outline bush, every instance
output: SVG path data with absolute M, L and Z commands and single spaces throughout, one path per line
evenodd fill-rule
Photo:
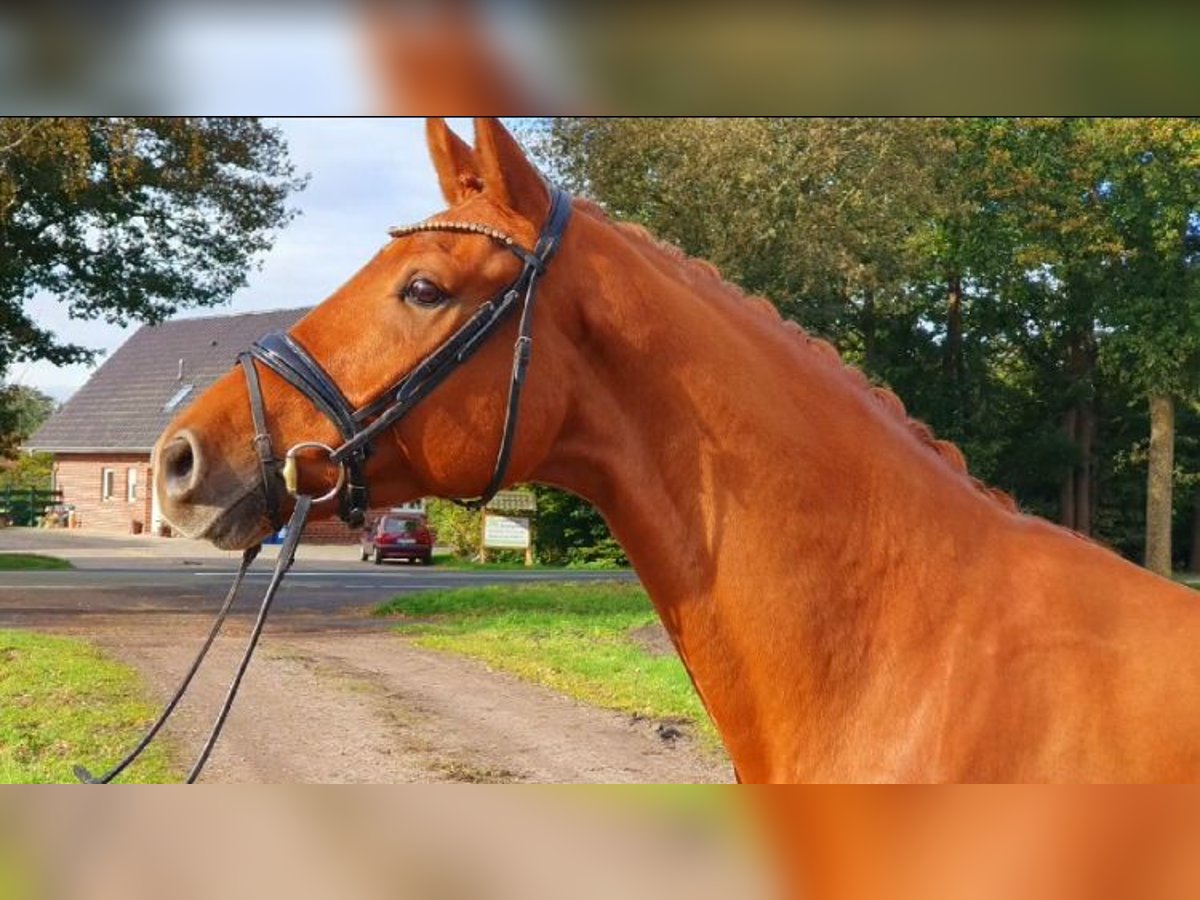
M 538 498 L 538 508 L 535 546 L 539 561 L 548 564 L 588 567 L 604 567 L 629 564 L 624 552 L 612 536 L 602 516 L 586 501 L 568 492 L 539 486 L 534 488 Z
M 478 557 L 481 547 L 481 534 L 482 524 L 480 512 L 466 509 L 447 500 L 439 499 L 430 499 L 427 503 L 427 515 L 430 526 L 436 533 L 436 543 L 450 548 L 454 555 L 464 559 L 473 559 Z
M 534 521 L 534 547 L 537 560 L 540 564 L 595 568 L 629 565 L 624 551 L 610 533 L 602 517 L 590 504 L 573 494 L 547 487 L 534 486 L 539 508 Z M 469 560 L 478 558 L 481 550 L 482 530 L 481 513 L 465 509 L 447 500 L 431 499 L 427 502 L 427 514 L 430 525 L 437 534 L 437 543 L 450 549 L 455 556 Z M 523 560 L 523 551 L 490 550 L 489 557 L 493 562 Z
M 52 479 L 53 457 L 50 453 L 23 453 L 13 460 L 0 462 L 0 489 L 23 489 L 34 488 L 47 491 L 51 486 Z

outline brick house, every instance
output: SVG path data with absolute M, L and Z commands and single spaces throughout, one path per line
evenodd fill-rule
M 63 502 L 74 506 L 78 527 L 124 534 L 136 533 L 159 534 L 168 532 L 153 497 L 150 456 L 155 441 L 173 418 L 235 364 L 236 356 L 264 333 L 291 328 L 309 309 L 293 309 L 268 312 L 183 319 L 140 328 L 97 369 L 90 379 L 25 443 L 26 449 L 53 453 L 55 487 L 63 492 Z M 311 523 L 304 538 L 309 542 L 345 542 L 358 540 L 358 534 L 337 521 Z

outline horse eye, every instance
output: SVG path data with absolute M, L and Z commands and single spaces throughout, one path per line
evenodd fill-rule
M 405 299 L 424 306 L 433 306 L 445 299 L 445 295 L 441 288 L 428 279 L 422 278 L 417 278 L 408 284 L 402 293 Z

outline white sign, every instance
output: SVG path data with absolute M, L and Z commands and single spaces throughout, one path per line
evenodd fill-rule
M 484 518 L 484 546 L 492 548 L 525 549 L 530 546 L 531 538 L 529 519 L 525 517 L 515 517 L 486 514 Z

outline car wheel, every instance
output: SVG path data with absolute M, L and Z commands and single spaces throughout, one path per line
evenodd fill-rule
M 380 565 L 383 560 L 383 556 L 380 550 L 376 549 L 374 552 L 373 561 L 375 565 Z
M 424 555 L 420 560 L 423 566 L 428 566 L 433 564 L 432 555 Z

